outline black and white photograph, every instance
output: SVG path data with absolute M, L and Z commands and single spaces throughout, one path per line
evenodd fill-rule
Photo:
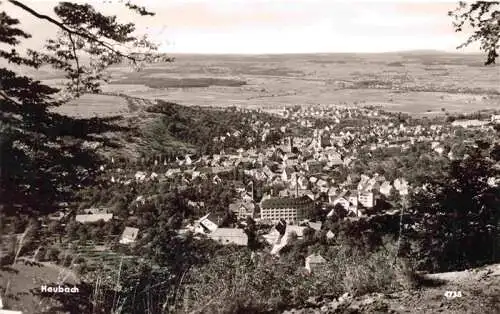
M 500 43 L 500 1 L 405 0 L 0 0 L 0 314 L 317 314 L 321 313 L 454 314 L 500 314 Z

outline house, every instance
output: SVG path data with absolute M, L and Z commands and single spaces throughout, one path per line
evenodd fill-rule
M 279 242 L 284 236 L 284 238 L 288 237 L 292 235 L 297 236 L 298 240 L 299 239 L 303 238 L 304 231 L 308 226 L 291 225 L 287 224 L 285 220 L 280 220 L 271 231 L 267 234 L 263 236 L 266 241 L 271 244 L 275 244 Z
M 339 165 L 343 164 L 342 159 L 342 158 L 341 154 L 336 151 L 332 149 L 328 150 L 327 149 L 326 153 L 329 161 L 337 164 L 338 163 Z
M 63 218 L 65 217 L 65 213 L 61 211 L 58 211 L 58 212 L 51 214 L 50 213 L 48 217 L 49 219 L 50 220 L 59 221 Z
M 444 151 L 444 147 L 440 146 L 439 146 L 435 148 L 434 147 L 434 151 L 440 155 L 442 155 Z
M 290 243 L 291 239 L 295 238 L 296 236 L 298 240 L 303 238 L 304 230 L 308 227 L 293 225 L 282 226 L 286 229 L 281 233 L 276 229 L 280 228 L 277 226 L 269 233 L 263 236 L 266 241 L 272 246 L 271 253 L 273 255 L 278 255 L 281 250 Z
M 469 128 L 470 127 L 480 127 L 485 125 L 489 122 L 487 121 L 483 121 L 475 119 L 476 120 L 456 120 L 452 122 L 452 126 L 457 127 Z
M 307 196 L 311 201 L 315 201 L 317 197 L 312 191 L 308 190 L 299 190 L 297 197 Z
M 395 179 L 393 185 L 395 189 L 399 191 L 400 195 L 407 195 L 409 186 L 408 187 L 408 183 L 404 178 L 398 179 Z
M 333 205 L 336 206 L 339 204 L 346 210 L 356 215 L 357 216 L 359 215 L 358 206 L 358 198 L 357 191 L 344 191 L 338 195 L 337 198 L 333 201 Z M 335 208 L 334 208 L 327 214 L 327 218 L 333 216 L 335 212 Z
M 300 189 L 304 190 L 308 188 L 309 182 L 309 181 L 306 177 L 302 176 L 299 176 L 297 180 L 297 184 L 299 185 L 299 189 Z
M 176 174 L 180 174 L 181 172 L 180 168 L 171 168 L 166 171 L 165 176 L 171 178 L 175 176 Z
M 497 123 L 500 123 L 500 115 L 492 115 L 491 118 L 491 122 L 499 124 Z
M 234 167 L 228 166 L 229 167 L 220 166 L 216 165 L 218 166 L 212 166 L 211 169 L 212 173 L 215 174 L 228 173 L 232 171 L 233 171 Z
M 218 228 L 207 236 L 214 241 L 217 241 L 224 245 L 235 244 L 241 246 L 248 246 L 248 237 L 246 233 L 245 233 L 243 229 L 231 228 Z
M 369 184 L 370 178 L 367 176 L 363 174 L 362 174 L 359 182 L 357 187 L 358 191 L 365 191 L 369 189 Z
M 138 236 L 139 229 L 138 228 L 126 227 L 122 234 L 121 238 L 119 242 L 119 243 L 123 244 L 127 244 L 134 243 L 136 240 Z
M 316 186 L 321 187 L 326 187 L 328 186 L 328 182 L 322 179 L 320 179 L 316 182 Z
M 379 190 L 381 194 L 386 195 L 384 196 L 389 196 L 391 194 L 392 186 L 390 182 L 386 181 L 384 181 L 381 185 Z
M 289 196 L 293 196 L 297 193 L 295 191 L 288 189 L 284 189 L 279 191 L 278 195 L 280 198 L 284 198 Z
M 350 205 L 349 210 L 355 212 L 357 215 L 358 213 L 358 209 L 357 211 L 358 203 L 358 191 L 356 190 L 351 190 L 346 192 L 347 199 L 350 203 Z
M 142 181 L 146 180 L 146 178 L 147 174 L 145 172 L 139 171 L 137 172 L 136 172 L 135 176 L 135 180 L 138 181 L 142 182 Z
M 293 198 L 289 197 L 285 198 L 272 198 L 261 201 L 260 207 L 261 209 L 261 220 L 269 220 L 274 223 L 278 222 L 280 219 L 284 219 L 288 223 L 296 223 L 306 218 L 308 212 L 314 208 L 314 203 L 308 196 L 301 196 L 303 197 Z
M 332 159 L 334 160 L 329 160 L 326 165 L 327 166 L 331 169 L 334 168 L 336 168 L 340 166 L 344 165 L 344 161 L 341 159 Z
M 292 151 L 293 145 L 293 138 L 289 137 L 284 139 L 284 143 L 283 144 L 278 146 L 283 152 L 288 153 Z
M 323 169 L 323 168 L 326 164 L 327 163 L 323 162 L 312 160 L 310 160 L 305 163 L 305 170 L 312 174 L 321 173 Z
M 263 235 L 263 238 L 271 245 L 279 244 L 281 240 L 283 235 L 281 235 L 279 231 L 274 228 L 267 234 Z
M 294 168 L 292 167 L 285 167 L 283 171 L 281 176 L 283 181 L 285 182 L 289 182 L 293 180 L 294 178 L 295 172 L 296 172 Z
M 332 206 L 336 206 L 338 204 L 342 205 L 346 210 L 349 208 L 350 204 L 349 199 L 348 201 L 347 197 L 343 197 L 346 195 L 346 191 L 343 192 L 335 196 L 333 196 L 329 199 L 333 199 L 333 202 L 330 202 L 334 205 Z
M 321 271 L 326 265 L 326 260 L 320 255 L 315 253 L 310 255 L 306 257 L 305 263 L 305 267 L 308 272 L 311 273 Z
M 337 194 L 337 188 L 333 187 L 330 187 L 327 192 L 328 199 L 328 203 L 330 203 L 332 204 L 336 198 Z
M 255 210 L 255 206 L 253 202 L 249 201 L 239 201 L 229 204 L 229 210 L 236 214 L 238 219 L 245 219 L 248 217 L 254 217 Z
M 222 180 L 218 175 L 214 175 L 212 179 L 212 183 L 214 184 L 218 184 L 222 182 Z
M 299 164 L 299 160 L 296 158 L 289 158 L 283 161 L 283 163 L 288 167 L 293 167 L 298 165 Z
M 321 222 L 308 222 L 308 226 L 316 231 L 317 231 L 321 230 L 322 224 Z
M 370 192 L 363 191 L 358 193 L 358 200 L 360 204 L 366 208 L 373 208 L 374 206 L 374 194 L 371 192 Z
M 262 170 L 265 175 L 269 178 L 272 178 L 274 176 L 274 172 L 272 171 L 268 165 L 265 165 Z
M 194 208 L 199 209 L 204 207 L 205 206 L 204 202 L 195 202 L 191 200 L 188 200 L 188 201 L 187 205 Z
M 219 215 L 212 213 L 210 213 L 200 218 L 198 222 L 199 227 L 198 230 L 203 233 L 207 232 L 212 232 L 216 230 L 220 225 L 222 222 L 222 217 Z
M 113 218 L 113 214 L 109 213 L 110 214 L 105 213 L 107 214 L 88 214 L 76 215 L 76 221 L 82 223 L 82 224 L 89 223 L 97 222 L 101 220 L 105 221 L 103 222 L 107 222 L 109 221 Z
M 315 198 L 314 194 L 311 190 L 298 188 L 294 188 L 290 188 L 282 190 L 278 193 L 280 198 L 293 197 L 299 197 L 306 196 L 314 200 Z
M 319 137 L 318 141 L 321 147 L 323 148 L 331 146 L 331 142 L 330 137 L 326 135 L 323 135 Z
M 251 194 L 254 194 L 250 191 L 251 192 L 242 192 L 241 194 L 241 198 L 243 202 L 248 203 L 253 201 L 253 195 Z
M 86 209 L 83 210 L 84 214 L 104 214 L 108 213 L 109 208 L 94 208 L 95 207 Z
M 330 240 L 334 238 L 335 236 L 335 235 L 330 229 L 326 234 L 327 239 Z

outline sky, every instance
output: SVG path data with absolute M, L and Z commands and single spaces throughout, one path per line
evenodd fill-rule
M 89 2 L 104 13 L 117 15 L 121 22 L 135 22 L 139 31 L 148 33 L 156 42 L 160 43 L 160 50 L 167 53 L 248 54 L 353 52 L 382 52 L 416 50 L 438 50 L 452 52 L 479 52 L 477 45 L 457 51 L 456 47 L 466 39 L 466 34 L 454 32 L 451 19 L 446 13 L 456 7 L 458 1 L 425 1 L 409 0 L 389 1 L 373 0 L 222 0 L 143 0 L 134 2 L 146 6 L 157 14 L 153 17 L 141 17 L 127 9 L 117 1 L 94 1 Z M 49 35 L 54 34 L 55 28 L 47 23 L 30 17 L 19 9 L 3 1 L 0 5 L 0 9 L 21 20 L 24 29 L 34 37 L 26 43 L 26 47 L 40 48 L 44 39 Z M 29 0 L 22 2 L 31 6 L 42 14 L 54 15 L 51 9 L 57 2 L 52 0 Z

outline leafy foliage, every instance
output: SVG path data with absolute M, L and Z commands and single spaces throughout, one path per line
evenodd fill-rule
M 437 271 L 452 269 L 461 269 L 499 260 L 495 253 L 500 248 L 497 240 L 500 217 L 500 187 L 488 185 L 488 178 L 493 177 L 499 178 L 499 170 L 493 166 L 493 161 L 488 157 L 489 149 L 471 148 L 467 159 L 452 161 L 446 176 L 431 178 L 427 189 L 414 194 L 408 223 L 415 223 L 419 225 L 419 232 L 412 235 L 419 245 L 416 256 L 421 268 Z
M 246 250 L 228 252 L 224 255 L 219 254 L 203 265 L 193 268 L 186 277 L 186 285 L 181 289 L 183 302 L 178 305 L 183 312 L 189 312 L 234 313 L 238 311 L 242 313 L 257 311 L 261 313 L 272 313 L 296 307 L 305 306 L 308 299 L 312 297 L 336 297 L 347 291 L 354 295 L 362 294 L 373 291 L 391 291 L 409 283 L 409 278 L 403 278 L 398 275 L 403 264 L 392 265 L 385 262 L 393 252 L 382 248 L 372 254 L 362 250 L 348 250 L 349 246 L 322 246 L 322 254 L 329 256 L 326 264 L 315 273 L 309 274 L 303 270 L 304 260 L 299 261 L 300 266 L 286 262 L 279 262 L 265 255 L 252 254 Z
M 461 0 L 457 9 L 448 13 L 454 19 L 453 24 L 456 32 L 462 32 L 465 26 L 468 25 L 474 30 L 465 43 L 461 44 L 458 48 L 462 48 L 471 44 L 474 42 L 480 42 L 480 49 L 488 54 L 484 65 L 494 64 L 498 55 L 500 35 L 500 18 L 499 1 L 477 1 L 470 3 Z
M 2 110 L 0 117 L 0 133 L 1 175 L 0 192 L 2 196 L 1 204 L 8 213 L 34 213 L 53 211 L 58 200 L 68 200 L 74 191 L 83 185 L 89 184 L 94 170 L 101 161 L 94 151 L 82 147 L 83 140 L 92 140 L 96 134 L 117 129 L 113 119 L 74 119 L 50 112 L 49 108 L 62 105 L 67 101 L 84 93 L 99 91 L 100 82 L 106 79 L 104 71 L 109 65 L 128 60 L 137 65 L 142 62 L 169 61 L 167 57 L 155 53 L 156 46 L 148 40 L 134 35 L 135 27 L 132 23 L 118 23 L 116 16 L 106 16 L 95 10 L 91 5 L 61 2 L 54 8 L 55 18 L 42 14 L 20 1 L 8 0 L 9 4 L 13 5 L 28 13 L 30 17 L 55 26 L 61 31 L 56 37 L 47 40 L 44 51 L 27 50 L 24 55 L 15 48 L 22 40 L 32 37 L 20 28 L 20 21 L 11 17 L 4 11 L 0 12 L 0 43 L 12 49 L 0 51 L 0 58 L 7 59 L 9 66 L 0 68 L 0 103 Z M 17 74 L 17 67 L 11 65 L 21 65 L 36 69 L 47 65 L 64 72 L 67 80 L 64 88 L 60 89 L 48 86 L 30 77 Z M 141 55 L 133 55 L 123 51 L 128 46 L 146 51 Z M 127 2 L 128 7 L 136 11 L 142 9 Z
M 159 113 L 163 115 L 144 131 L 145 143 L 143 149 L 144 155 L 159 154 L 171 154 L 173 149 L 178 149 L 182 152 L 193 152 L 195 147 L 198 154 L 217 154 L 224 150 L 228 151 L 232 149 L 241 148 L 247 149 L 259 147 L 278 142 L 284 134 L 275 130 L 282 122 L 280 118 L 264 113 L 255 113 L 251 115 L 235 108 L 221 109 L 209 109 L 197 107 L 188 107 L 166 102 L 159 100 L 158 104 L 148 109 L 149 112 Z M 264 141 L 261 140 L 262 128 L 256 127 L 255 123 L 262 125 L 269 124 L 270 134 Z M 182 142 L 189 144 L 182 146 Z

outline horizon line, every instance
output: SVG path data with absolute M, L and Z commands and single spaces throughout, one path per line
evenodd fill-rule
M 168 55 L 242 55 L 244 56 L 249 55 L 253 56 L 292 55 L 319 55 L 342 54 L 366 54 L 364 55 L 373 54 L 387 54 L 410 53 L 419 53 L 426 54 L 424 53 L 446 54 L 469 55 L 482 55 L 484 52 L 457 51 L 452 51 L 427 49 L 416 49 L 412 50 L 383 51 L 378 52 L 354 51 L 348 51 L 344 52 L 340 51 L 322 52 L 270 52 L 268 53 L 264 52 L 260 53 L 246 52 L 159 52 Z

